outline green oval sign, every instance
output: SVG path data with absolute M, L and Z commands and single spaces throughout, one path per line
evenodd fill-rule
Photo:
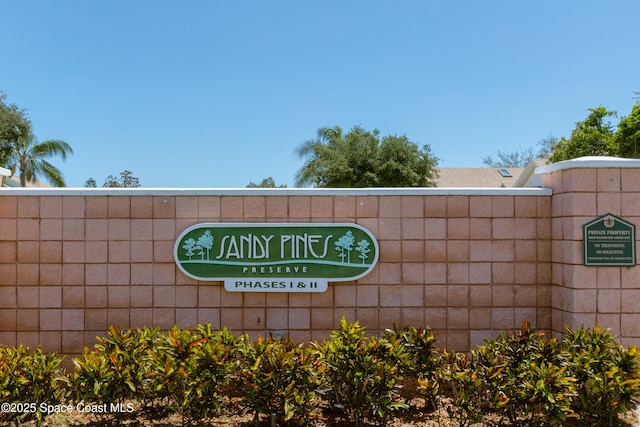
M 346 281 L 357 280 L 370 272 L 378 261 L 378 244 L 371 232 L 358 224 L 309 224 L 287 223 L 274 224 L 268 223 L 257 224 L 201 223 L 188 228 L 181 233 L 174 246 L 174 258 L 181 271 L 188 276 L 198 280 L 211 281 L 224 281 L 226 289 L 232 291 L 321 292 L 326 290 L 328 281 Z

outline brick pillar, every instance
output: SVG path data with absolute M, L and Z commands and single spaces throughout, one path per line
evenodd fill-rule
M 631 267 L 584 266 L 583 226 L 594 219 L 608 213 L 614 214 L 640 227 L 640 160 L 605 157 L 584 157 L 537 168 L 535 173 L 543 175 L 543 186 L 553 190 L 552 203 L 552 328 L 555 334 L 563 332 L 565 325 L 574 328 L 600 326 L 609 330 L 623 342 L 636 345 L 640 343 L 640 265 Z

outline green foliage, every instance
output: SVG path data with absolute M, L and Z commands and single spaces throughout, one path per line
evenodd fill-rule
M 33 133 L 29 132 L 26 136 L 19 139 L 13 144 L 13 148 L 7 164 L 14 174 L 16 170 L 20 170 L 20 183 L 22 187 L 26 186 L 27 182 L 34 182 L 42 177 L 54 186 L 62 187 L 66 186 L 62 172 L 46 159 L 56 156 L 61 157 L 63 161 L 66 160 L 67 156 L 73 154 L 73 150 L 67 142 L 60 140 L 47 140 L 40 143 L 37 138 Z
M 294 344 L 291 340 L 267 339 L 258 339 L 257 342 L 238 346 L 241 354 L 237 383 L 242 399 L 241 403 L 246 409 L 254 412 L 256 421 L 261 413 L 274 416 L 279 423 L 290 423 L 308 425 L 318 416 L 320 399 L 316 391 L 320 386 L 326 369 L 317 352 L 309 348 Z
M 268 178 L 264 178 L 261 182 L 257 184 L 252 181 L 247 185 L 247 188 L 285 188 L 288 186 L 286 185 L 276 185 L 275 180 L 271 177 L 266 177 Z
M 614 140 L 614 126 L 606 119 L 611 116 L 615 116 L 616 112 L 607 110 L 605 107 L 589 108 L 590 113 L 584 121 L 578 122 L 569 139 L 562 137 L 557 143 L 552 146 L 552 152 L 548 162 L 552 163 L 567 160 L 584 156 L 607 156 L 616 155 L 617 151 L 613 144 Z
M 0 402 L 30 404 L 29 410 L 0 413 L 0 422 L 35 420 L 38 425 L 47 414 L 39 404 L 84 403 L 90 405 L 122 404 L 125 400 L 141 403 L 148 409 L 164 409 L 180 415 L 184 425 L 220 414 L 226 404 L 225 413 L 242 410 L 255 412 L 256 425 L 265 414 L 279 425 L 310 425 L 323 415 L 320 410 L 327 405 L 359 427 L 370 421 L 384 424 L 393 411 L 408 407 L 398 392 L 404 376 L 417 378 L 419 392 L 427 398 L 433 409 L 440 405 L 462 427 L 481 422 L 491 425 L 564 426 L 571 417 L 595 425 L 616 425 L 622 413 L 634 408 L 640 387 L 637 349 L 622 347 L 609 333 L 599 328 L 568 330 L 561 340 L 548 338 L 525 321 L 517 331 L 505 333 L 468 353 L 437 352 L 434 346 L 435 338 L 430 328 L 404 327 L 386 331 L 383 337 L 368 337 L 358 322 L 348 322 L 342 317 L 339 329 L 333 332 L 330 339 L 306 348 L 289 340 L 259 339 L 253 343 L 246 335 L 235 337 L 228 329 L 212 330 L 208 323 L 193 330 L 175 328 L 163 333 L 156 328 L 125 330 L 114 327 L 74 361 L 75 369 L 69 376 L 60 367 L 62 359 L 38 349 L 34 353 L 21 346 L 16 348 L 0 347 Z M 110 414 L 99 414 L 107 420 Z
M 49 404 L 53 402 L 61 402 L 67 395 L 68 380 L 65 372 L 60 366 L 63 359 L 59 357 L 54 353 L 44 353 L 40 347 L 35 351 L 31 351 L 21 345 L 16 348 L 0 347 L 0 403 L 18 404 L 23 406 L 13 411 L 0 411 L 0 420 L 26 421 L 35 419 L 37 424 L 41 423 L 47 411 L 43 412 L 41 404 Z
M 464 426 L 483 421 L 489 415 L 500 420 L 500 425 L 506 421 L 513 425 L 564 425 L 568 417 L 575 417 L 571 407 L 572 400 L 576 394 L 575 381 L 567 367 L 569 355 L 555 339 L 546 339 L 543 334 L 524 322 L 520 330 L 510 334 L 502 333 L 498 339 L 488 342 L 473 352 L 449 354 L 445 352 L 445 362 L 441 373 L 442 389 L 451 396 L 452 404 L 447 408 L 451 416 Z
M 403 373 L 413 376 L 417 376 L 435 372 L 440 366 L 442 362 L 435 346 L 436 338 L 431 328 L 417 328 L 407 325 L 401 328 L 395 325 L 393 329 L 385 331 L 384 338 L 388 340 L 393 344 L 399 346 L 403 346 L 407 353 L 407 357 L 401 359 L 405 362 L 402 367 Z
M 394 325 L 394 329 L 385 331 L 384 337 L 394 346 L 403 346 L 408 356 L 401 359 L 400 371 L 403 376 L 416 378 L 418 385 L 417 390 L 425 399 L 425 403 L 435 410 L 439 396 L 439 389 L 438 372 L 442 365 L 442 356 L 436 351 L 435 344 L 436 339 L 435 336 L 430 328 L 417 328 L 406 325 L 402 329 Z
M 119 178 L 109 175 L 105 180 L 103 187 L 112 188 L 136 188 L 140 187 L 140 183 L 138 178 L 133 176 L 131 171 L 125 170 L 119 173 Z M 96 181 L 91 182 L 88 180 L 85 184 L 92 185 Z
M 498 149 L 496 161 L 492 156 L 485 156 L 482 161 L 486 167 L 497 168 L 523 168 L 533 159 L 538 158 L 540 153 L 536 152 L 533 147 L 529 147 L 525 148 L 520 148 L 519 151 L 509 152 L 503 152 Z
M 145 396 L 144 386 L 152 357 L 153 340 L 158 333 L 159 329 L 129 330 L 122 331 L 120 327 L 110 327 L 107 337 L 97 337 L 97 342 L 92 350 L 85 348 L 82 357 L 73 360 L 75 367 L 73 374 L 73 397 L 76 402 L 83 401 L 102 404 L 107 403 L 121 403 L 128 399 L 137 398 L 143 400 Z
M 191 348 L 198 342 L 194 340 L 192 331 L 184 330 L 175 327 L 166 333 L 161 335 L 156 343 L 154 351 L 154 370 L 149 372 L 150 388 L 154 392 L 156 397 L 162 399 L 169 398 L 171 408 L 180 410 L 183 406 L 179 404 L 186 387 L 189 373 L 194 367 L 190 362 Z
M 636 101 L 629 115 L 621 118 L 616 126 L 606 119 L 616 116 L 616 112 L 608 110 L 604 107 L 588 108 L 589 114 L 584 120 L 575 123 L 575 127 L 569 138 L 563 137 L 559 140 L 550 135 L 538 143 L 540 150 L 536 152 L 533 148 L 521 149 L 515 152 L 504 152 L 498 151 L 496 160 L 491 156 L 487 156 L 482 160 L 483 164 L 489 167 L 524 167 L 531 158 L 548 158 L 549 164 L 585 156 L 614 156 L 626 158 L 640 158 L 640 103 L 636 95 Z
M 525 322 L 519 331 L 509 334 L 503 333 L 500 337 L 469 353 L 445 354 L 445 362 L 441 372 L 441 391 L 451 398 L 451 406 L 447 407 L 451 416 L 464 426 L 483 421 L 488 414 L 501 419 L 500 423 L 507 421 L 512 425 L 564 425 L 569 417 L 594 421 L 598 424 L 614 425 L 620 414 L 634 408 L 640 385 L 637 352 L 635 348 L 626 349 L 614 341 L 614 337 L 596 327 L 594 330 L 568 330 L 561 341 L 545 338 L 543 333 L 535 329 Z
M 534 159 L 547 158 L 551 153 L 551 147 L 557 143 L 559 140 L 550 134 L 548 136 L 537 142 L 538 149 L 533 148 L 535 147 L 520 148 L 519 151 L 509 152 L 503 152 L 499 150 L 497 153 L 497 159 L 495 159 L 490 155 L 483 158 L 482 162 L 486 167 L 499 168 L 525 168 L 529 162 Z
M 46 160 L 50 157 L 59 156 L 65 161 L 67 155 L 73 153 L 72 147 L 63 140 L 50 140 L 39 142 L 32 132 L 31 122 L 26 111 L 14 104 L 6 104 L 6 94 L 0 92 L 0 166 L 5 166 L 11 170 L 14 175 L 18 169 L 20 173 L 20 182 L 23 187 L 29 182 L 34 182 L 41 176 L 55 186 L 66 186 L 60 170 Z
M 356 125 L 346 135 L 338 125 L 332 128 L 325 127 L 318 129 L 317 138 L 305 142 L 298 147 L 297 152 L 300 157 L 307 160 L 296 176 L 296 186 L 310 185 L 327 188 L 362 187 L 401 187 L 434 186 L 437 173 L 437 158 L 433 156 L 429 146 L 425 145 L 421 148 L 405 136 L 387 136 L 380 138 L 379 130 L 367 131 Z
M 19 141 L 26 139 L 31 130 L 31 122 L 26 111 L 15 104 L 8 104 L 6 101 L 6 94 L 0 92 L 0 166 L 8 166 L 10 158 L 14 152 L 16 145 Z
M 122 402 L 127 399 L 134 399 L 145 404 L 161 402 L 181 415 L 186 420 L 194 420 L 219 412 L 222 389 L 228 382 L 228 376 L 233 366 L 234 339 L 227 329 L 213 332 L 209 325 L 200 325 L 196 332 L 175 327 L 166 333 L 160 333 L 157 327 L 123 331 L 118 327 L 111 327 L 107 337 L 97 337 L 98 342 L 92 351 L 85 349 L 82 358 L 74 360 L 73 390 L 75 400 L 96 403 L 111 403 Z
M 159 399 L 168 399 L 168 407 L 176 411 L 186 420 L 191 421 L 204 418 L 220 412 L 222 395 L 234 364 L 233 358 L 235 340 L 226 328 L 218 333 L 211 331 L 210 325 L 199 325 L 196 332 L 175 327 L 166 334 L 161 335 L 155 346 L 153 370 L 148 375 L 151 389 Z
M 192 356 L 193 362 L 187 365 L 193 368 L 188 374 L 187 387 L 181 404 L 185 406 L 190 419 L 197 420 L 211 415 L 220 413 L 221 407 L 221 400 L 224 394 L 224 387 L 229 383 L 229 376 L 234 366 L 235 341 L 228 330 L 224 329 L 218 332 L 212 332 L 209 325 L 200 325 L 196 334 L 196 340 L 191 343 Z
M 138 178 L 133 176 L 131 171 L 125 170 L 119 173 L 119 177 L 114 177 L 113 175 L 109 175 L 105 180 L 103 187 L 108 188 L 136 188 L 140 187 L 140 183 Z M 86 188 L 97 188 L 97 183 L 94 178 L 90 177 L 85 181 L 84 186 Z
M 499 408 L 508 401 L 508 397 L 498 391 L 491 390 L 486 372 L 478 361 L 474 353 L 450 353 L 443 351 L 443 364 L 439 372 L 439 388 L 450 400 L 450 404 L 445 407 L 450 417 L 458 422 L 461 427 L 466 427 L 472 424 L 480 422 L 494 408 Z
M 616 155 L 621 157 L 630 158 L 640 158 L 640 102 L 636 102 L 632 109 L 631 113 L 627 116 L 621 118 L 614 136 L 614 144 L 616 148 Z
M 543 332 L 537 331 L 526 320 L 519 330 L 511 334 L 502 333 L 498 339 L 488 342 L 473 353 L 479 365 L 478 369 L 488 381 L 488 386 L 494 395 L 493 411 L 508 419 L 512 424 L 526 422 L 527 425 L 562 425 L 568 416 L 573 416 L 571 409 L 571 400 L 575 394 L 575 380 L 567 370 L 566 361 L 569 357 L 555 339 L 545 339 Z
M 92 350 L 85 347 L 82 358 L 77 358 L 73 361 L 75 366 L 73 374 L 73 390 L 74 396 L 77 401 L 88 401 L 93 402 L 114 401 L 122 390 L 116 387 L 111 387 L 111 378 L 115 375 L 111 369 L 108 356 L 97 349 Z
M 375 186 L 382 187 L 430 187 L 435 186 L 435 180 L 438 174 L 437 169 L 438 160 L 434 155 L 429 145 L 424 145 L 420 147 L 405 136 L 389 135 L 382 138 L 377 159 L 377 182 Z
M 387 338 L 365 337 L 365 328 L 360 326 L 358 322 L 348 323 L 344 317 L 340 321 L 340 328 L 332 333 L 330 340 L 316 346 L 321 353 L 327 368 L 326 375 L 329 402 L 333 407 L 343 408 L 356 426 L 361 426 L 366 416 L 383 423 L 393 410 L 409 407 L 399 398 L 397 382 L 401 380 L 401 366 L 406 366 L 408 355 L 403 345 L 393 345 Z
M 578 399 L 574 400 L 573 410 L 585 417 L 591 417 L 604 420 L 612 426 L 618 415 L 625 411 L 635 408 L 636 404 L 633 398 L 640 389 L 640 373 L 638 363 L 638 354 L 635 347 L 627 349 L 614 341 L 615 337 L 597 327 L 592 330 L 583 328 L 576 330 L 567 329 L 562 341 L 563 345 L 571 355 L 568 364 L 570 372 L 577 379 L 578 393 Z

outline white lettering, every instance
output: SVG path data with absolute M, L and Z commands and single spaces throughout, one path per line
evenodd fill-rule
M 334 236 L 332 235 L 326 236 L 323 245 L 321 245 L 322 253 L 319 255 L 314 245 L 321 243 L 321 235 L 311 235 L 306 233 L 301 235 L 281 235 L 281 245 L 280 256 L 283 260 L 287 258 L 292 259 L 308 258 L 309 254 L 316 259 L 320 259 L 326 257 L 330 239 Z
M 262 259 L 269 258 L 270 254 L 269 249 L 269 243 L 274 236 L 272 235 L 267 236 L 261 235 L 248 234 L 239 236 L 240 237 L 226 235 L 222 240 L 219 255 L 215 258 L 219 259 L 221 258 L 254 259 Z

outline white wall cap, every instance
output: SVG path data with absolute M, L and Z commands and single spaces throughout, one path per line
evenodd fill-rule
M 16 195 L 35 196 L 157 196 L 161 197 L 178 196 L 362 196 L 399 196 L 458 195 L 495 195 L 499 196 L 524 195 L 547 196 L 552 194 L 552 190 L 543 188 L 447 188 L 425 188 L 421 187 L 411 188 L 264 188 L 260 189 L 254 188 L 113 188 L 76 188 L 66 187 L 34 188 L 15 187 L 17 188 L 3 188 L 0 196 Z
M 640 159 L 634 159 L 603 156 L 586 156 L 537 167 L 534 172 L 536 174 L 543 174 L 555 172 L 562 170 L 576 168 L 640 168 Z

